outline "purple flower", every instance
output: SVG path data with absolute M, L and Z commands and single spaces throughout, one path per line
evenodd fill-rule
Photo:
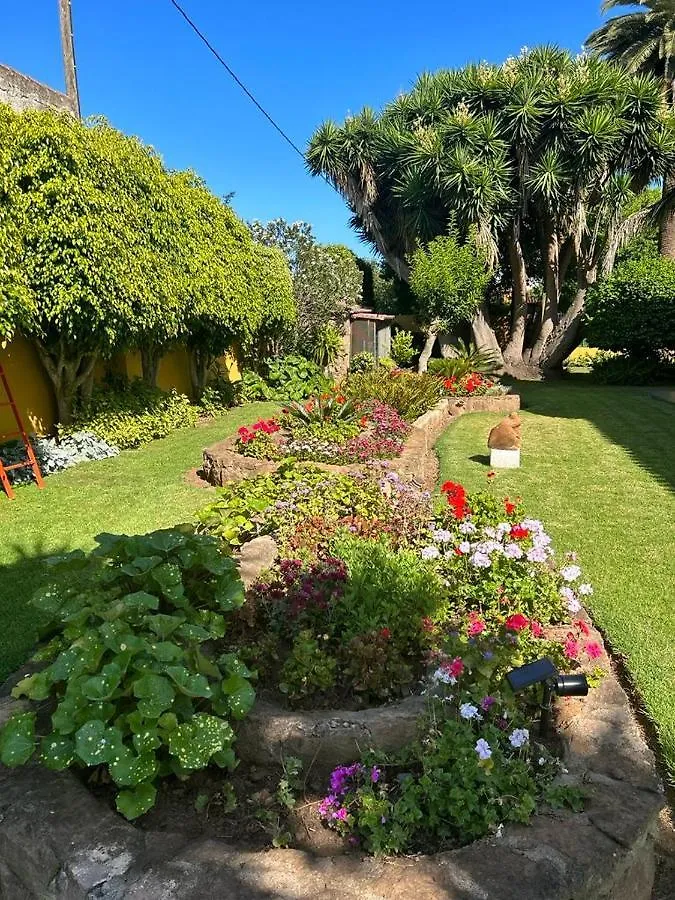
M 526 729 L 518 728 L 513 731 L 509 737 L 509 741 L 514 748 L 520 748 L 529 741 L 529 731 Z
M 319 804 L 318 809 L 320 816 L 327 817 L 332 811 L 335 806 L 338 802 L 338 798 L 334 794 L 330 794 L 323 799 Z
M 372 783 L 377 783 L 381 776 L 381 771 L 377 766 L 373 766 L 371 770 L 370 777 Z
M 490 758 L 492 754 L 491 748 L 486 740 L 481 738 L 477 741 L 475 746 L 475 750 L 481 760 L 485 760 Z
M 334 820 L 346 821 L 348 815 L 348 811 L 345 807 L 341 807 L 331 815 Z
M 483 698 L 480 705 L 481 709 L 486 713 L 497 700 L 493 697 L 488 695 Z

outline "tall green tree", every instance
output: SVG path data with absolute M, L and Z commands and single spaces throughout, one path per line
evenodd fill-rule
M 587 48 L 606 58 L 617 62 L 630 72 L 651 74 L 662 82 L 671 108 L 675 108 L 675 0 L 636 0 L 632 3 L 625 0 L 603 0 L 602 12 L 624 8 L 632 9 L 612 18 L 590 35 L 586 42 Z M 675 190 L 675 168 L 669 168 L 664 175 L 663 186 L 664 205 L 660 217 L 660 237 L 659 244 L 662 255 L 675 259 L 675 202 L 670 198 Z
M 292 277 L 295 300 L 298 312 L 295 340 L 290 342 L 289 347 L 294 345 L 311 358 L 317 338 L 329 324 L 342 326 L 349 309 L 362 303 L 363 274 L 360 270 L 356 256 L 349 248 L 339 245 L 320 245 L 316 240 L 310 224 L 303 222 L 288 223 L 280 217 L 265 224 L 255 221 L 250 224 L 251 233 L 256 241 L 265 246 L 278 248 L 286 257 Z
M 510 335 L 502 353 L 505 368 L 517 374 L 559 367 L 576 342 L 588 286 L 596 280 L 607 244 L 612 244 L 628 197 L 665 172 L 673 157 L 673 125 L 658 82 L 644 75 L 631 75 L 600 59 L 574 56 L 555 47 L 540 47 L 498 65 L 483 64 L 421 76 L 411 92 L 399 96 L 378 115 L 367 109 L 339 125 L 328 121 L 315 132 L 306 155 L 311 172 L 326 176 L 341 192 L 353 214 L 353 224 L 378 251 L 400 278 L 409 280 L 411 256 L 417 248 L 452 230 L 474 239 L 494 267 L 509 272 L 512 288 Z M 473 338 L 480 348 L 501 352 L 484 303 L 479 305 L 472 319 Z M 533 334 L 526 329 L 529 289 L 533 276 L 545 284 Z

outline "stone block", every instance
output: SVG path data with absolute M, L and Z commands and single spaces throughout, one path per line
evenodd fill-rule
M 491 468 L 520 468 L 520 449 L 509 450 L 505 450 L 493 448 L 490 453 L 490 464 Z

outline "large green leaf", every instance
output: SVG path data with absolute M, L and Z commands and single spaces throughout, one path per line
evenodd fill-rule
M 230 708 L 235 719 L 243 719 L 254 705 L 256 694 L 254 689 L 246 678 L 238 674 L 233 674 L 222 682 L 222 687 L 223 693 L 229 697 Z
M 149 781 L 155 776 L 158 766 L 154 753 L 150 752 L 137 755 L 125 745 L 109 763 L 109 769 L 112 779 L 118 786 L 127 787 L 133 787 L 145 781 Z
M 54 733 L 43 738 L 41 744 L 40 760 L 44 766 L 50 769 L 59 771 L 67 768 L 75 759 L 75 743 L 71 738 L 58 735 Z
M 35 733 L 35 714 L 28 712 L 14 714 L 0 730 L 0 762 L 9 767 L 14 767 L 25 764 L 32 756 L 36 746 Z
M 116 804 L 118 811 L 128 819 L 132 820 L 147 812 L 154 805 L 156 798 L 156 788 L 150 783 L 142 783 L 130 791 L 126 790 L 119 793 L 116 799 Z
M 151 719 L 156 719 L 171 706 L 175 695 L 174 689 L 170 681 L 163 676 L 151 673 L 147 673 L 135 681 L 133 687 L 134 696 L 139 698 L 138 711 L 142 716 Z
M 174 682 L 181 693 L 188 697 L 194 697 L 211 698 L 213 691 L 206 677 L 202 675 L 192 675 L 185 667 L 175 666 L 165 668 L 166 673 Z
M 104 701 L 108 700 L 112 697 L 119 685 L 122 675 L 122 671 L 119 665 L 113 662 L 108 664 L 103 667 L 99 675 L 93 676 L 85 680 L 81 689 L 83 696 L 92 701 Z
M 75 735 L 75 749 L 78 756 L 86 765 L 93 766 L 109 762 L 117 756 L 122 748 L 122 733 L 116 727 L 109 727 L 102 720 L 93 719 L 80 727 Z
M 169 749 L 184 769 L 189 770 L 202 768 L 207 765 L 212 756 L 217 753 L 226 751 L 230 747 L 234 737 L 232 729 L 227 721 L 207 714 L 198 714 L 189 722 L 181 724 L 169 734 Z

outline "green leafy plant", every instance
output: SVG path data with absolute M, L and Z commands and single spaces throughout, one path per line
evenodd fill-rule
M 391 356 L 395 363 L 401 367 L 405 367 L 409 365 L 417 354 L 413 344 L 413 334 L 405 330 L 399 330 L 393 337 L 391 343 Z
M 337 360 L 343 351 L 344 345 L 343 336 L 334 324 L 328 323 L 317 331 L 312 340 L 312 358 L 314 362 L 322 368 L 332 366 Z
M 95 388 L 90 401 L 76 408 L 71 426 L 59 428 L 59 435 L 64 436 L 83 431 L 90 432 L 109 443 L 121 449 L 134 448 L 166 435 L 175 429 L 194 426 L 199 416 L 199 409 L 191 404 L 187 397 L 173 390 L 166 392 L 149 386 L 139 379 L 130 380 L 115 378 Z
M 675 378 L 675 365 L 668 356 L 652 355 L 644 357 L 616 354 L 593 360 L 592 369 L 592 378 L 600 384 L 631 385 L 654 384 L 660 382 L 672 382 Z
M 351 359 L 349 369 L 350 373 L 360 373 L 372 371 L 377 368 L 377 361 L 374 355 L 368 351 L 364 351 L 355 355 Z
M 247 370 L 242 375 L 242 398 L 249 401 L 262 399 L 284 401 L 300 401 L 310 396 L 319 395 L 330 388 L 331 383 L 317 364 L 303 356 L 291 355 L 277 359 L 266 359 L 263 366 L 263 375 Z
M 443 387 L 439 379 L 429 375 L 419 375 L 412 372 L 396 370 L 391 372 L 379 369 L 364 373 L 350 375 L 344 386 L 346 394 L 356 400 L 366 398 L 378 400 L 392 407 L 410 423 L 433 407 L 444 394 Z
M 250 682 L 252 674 L 234 654 L 210 655 L 204 645 L 224 638 L 227 617 L 245 601 L 235 562 L 221 553 L 216 539 L 183 528 L 159 531 L 139 536 L 99 535 L 98 548 L 88 555 L 78 551 L 52 563 L 56 581 L 36 596 L 34 606 L 50 620 L 45 633 L 50 639 L 37 656 L 47 666 L 22 680 L 12 694 L 42 704 L 47 700 L 51 711 L 51 728 L 38 743 L 35 731 L 36 713 L 23 713 L 9 720 L 0 733 L 0 759 L 9 766 L 22 765 L 35 756 L 50 769 L 103 766 L 118 789 L 117 808 L 128 818 L 137 818 L 155 803 L 157 780 L 171 774 L 184 777 L 212 762 L 227 769 L 235 766 L 233 720 L 244 718 L 256 698 Z
M 303 403 L 292 402 L 285 411 L 286 420 L 291 423 L 297 422 L 305 426 L 314 425 L 322 425 L 328 422 L 353 421 L 358 415 L 355 401 L 347 398 L 339 390 L 333 389 L 317 397 L 313 397 Z
M 491 374 L 495 372 L 499 361 L 496 353 L 492 351 L 478 348 L 472 343 L 467 344 L 459 337 L 453 348 L 453 355 L 447 358 L 433 359 L 429 361 L 428 370 L 431 374 L 442 376 L 446 378 L 453 377 L 460 378 L 475 371 L 482 374 Z
M 322 694 L 329 692 L 335 687 L 337 666 L 337 660 L 322 648 L 319 641 L 310 630 L 303 630 L 294 639 L 289 655 L 282 668 L 279 685 L 279 689 L 290 701 L 299 702 L 311 697 L 314 704 Z

